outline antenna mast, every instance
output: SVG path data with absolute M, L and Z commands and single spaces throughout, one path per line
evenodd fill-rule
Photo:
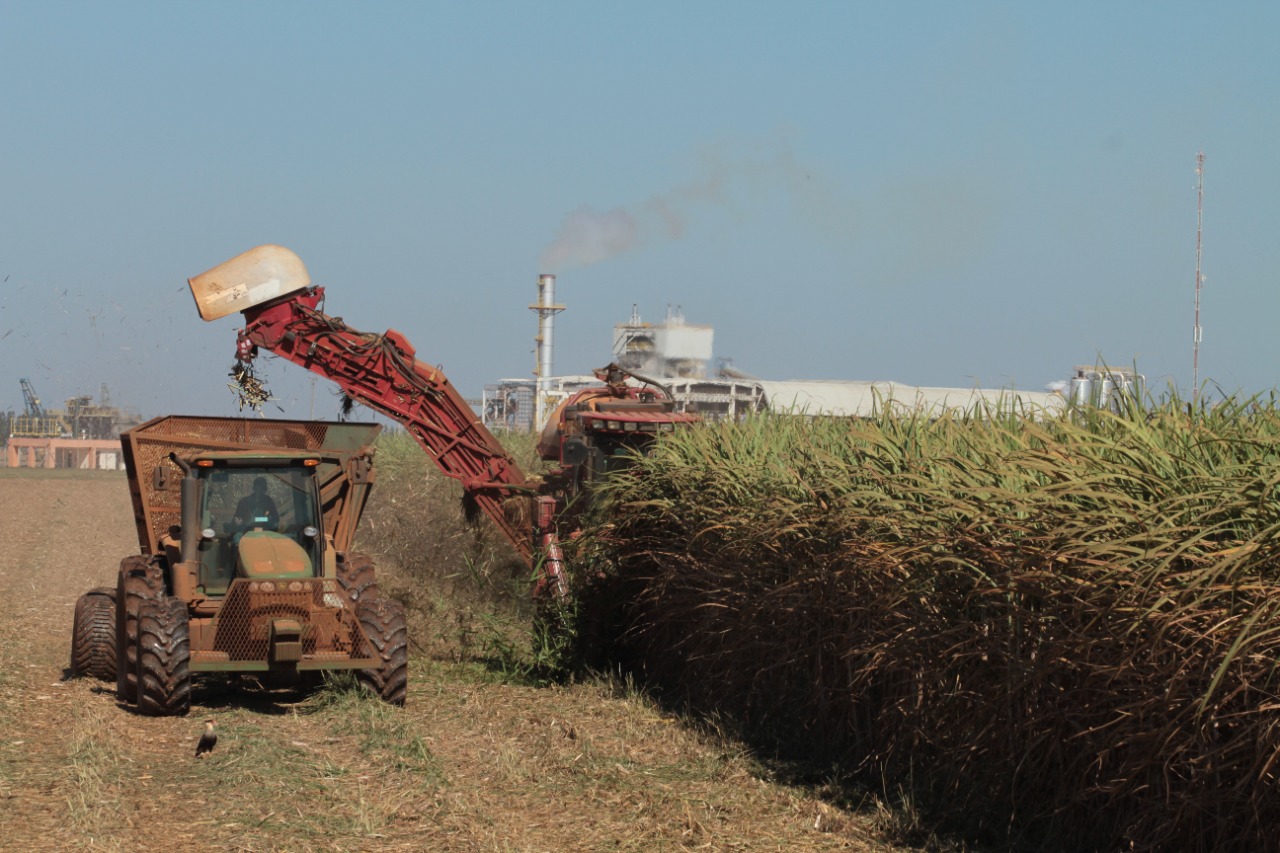
M 1198 353 L 1202 335 L 1202 328 L 1200 324 L 1200 298 L 1203 279 L 1201 270 L 1203 191 L 1203 176 L 1205 155 L 1202 150 L 1197 156 L 1197 211 L 1195 287 L 1194 292 L 1193 361 L 1192 404 L 1197 401 L 1199 388 L 1198 373 Z

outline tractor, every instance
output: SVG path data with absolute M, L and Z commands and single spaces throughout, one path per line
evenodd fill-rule
M 94 588 L 77 601 L 72 638 L 72 672 L 116 681 L 118 697 L 148 716 L 182 715 L 189 710 L 193 677 L 251 676 L 267 686 L 298 683 L 323 671 L 354 670 L 357 679 L 389 704 L 404 705 L 407 679 L 407 640 L 404 605 L 379 595 L 372 559 L 348 550 L 374 478 L 372 441 L 381 428 L 375 424 L 174 416 L 153 419 L 121 435 L 141 551 L 122 560 L 115 588 Z

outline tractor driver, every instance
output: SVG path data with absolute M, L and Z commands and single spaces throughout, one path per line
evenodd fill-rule
M 267 482 L 265 477 L 259 476 L 254 479 L 251 493 L 240 499 L 236 508 L 233 524 L 240 529 L 250 529 L 260 526 L 266 529 L 275 530 L 279 522 L 279 514 L 275 503 L 267 493 Z

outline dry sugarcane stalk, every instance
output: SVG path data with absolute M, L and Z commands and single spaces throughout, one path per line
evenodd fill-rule
M 1266 837 L 1280 814 L 1273 786 L 1280 748 L 1275 712 L 1280 673 L 1280 408 L 1250 399 L 1190 412 L 1176 400 L 1135 413 L 1079 412 L 1068 418 L 1035 422 L 985 417 L 856 421 L 780 418 L 687 431 L 665 438 L 629 477 L 606 480 L 598 525 L 574 543 L 578 564 L 616 573 L 628 592 L 624 640 L 650 677 L 746 725 L 802 720 L 819 750 L 885 779 L 926 781 L 955 822 L 1054 826 L 1067 849 L 1277 849 Z
M 263 404 L 268 401 L 274 399 L 265 386 L 264 382 L 256 377 L 252 365 L 237 361 L 232 367 L 228 375 L 234 380 L 228 383 L 228 387 L 237 398 L 239 410 L 243 411 L 246 406 L 256 412 L 260 412 Z

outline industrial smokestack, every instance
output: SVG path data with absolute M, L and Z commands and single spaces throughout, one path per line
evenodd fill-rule
M 538 280 L 539 302 L 541 306 L 538 339 L 538 376 L 545 379 L 553 375 L 553 349 L 554 311 L 549 310 L 554 304 L 555 274 L 541 274 Z
M 550 381 L 553 374 L 553 349 L 554 315 L 565 309 L 563 305 L 556 304 L 554 298 L 555 282 L 556 276 L 552 274 L 541 274 L 538 278 L 538 301 L 529 307 L 538 314 L 538 333 L 536 337 L 536 360 L 535 429 L 541 429 L 547 417 L 547 397 L 550 390 Z

